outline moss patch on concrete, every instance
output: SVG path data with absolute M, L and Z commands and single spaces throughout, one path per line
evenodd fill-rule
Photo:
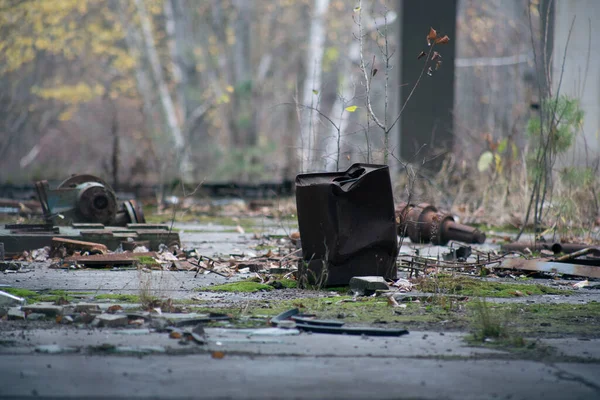
M 261 291 L 266 291 L 273 290 L 275 287 L 257 282 L 246 280 L 244 281 L 234 282 L 230 283 L 200 288 L 196 290 L 201 291 L 209 291 L 213 292 L 217 291 L 226 292 L 230 292 L 251 293 Z
M 444 294 L 449 294 L 465 296 L 510 298 L 511 297 L 521 297 L 533 295 L 556 294 L 570 294 L 572 291 L 562 290 L 543 285 L 493 281 L 477 278 L 472 278 L 464 276 L 452 275 L 440 275 L 434 278 L 425 278 L 418 283 L 418 289 L 424 292 Z
M 19 297 L 25 298 L 29 304 L 40 302 L 50 302 L 65 301 L 69 302 L 75 300 L 74 296 L 89 295 L 92 293 L 88 292 L 71 292 L 63 290 L 37 291 L 33 291 L 28 289 L 16 288 L 4 288 L 3 291 Z
M 101 294 L 95 296 L 95 299 L 100 300 L 115 300 L 120 302 L 133 303 L 140 303 L 140 297 L 139 295 L 127 294 Z

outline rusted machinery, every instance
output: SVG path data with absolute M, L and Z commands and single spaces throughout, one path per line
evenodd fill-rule
M 402 203 L 396 207 L 396 216 L 398 224 L 398 235 L 403 237 L 408 236 L 413 243 L 432 243 L 436 245 L 445 245 L 451 240 L 469 243 L 484 243 L 486 239 L 486 235 L 477 229 L 463 224 L 456 223 L 452 215 L 440 211 L 434 206 L 428 203 L 412 204 Z
M 50 189 L 47 180 L 39 181 L 35 184 L 45 221 L 52 224 L 93 223 L 114 226 L 125 226 L 130 223 L 145 223 L 142 207 L 133 200 L 129 200 L 119 203 L 115 193 L 109 184 L 100 178 L 90 175 L 83 174 L 81 175 L 74 175 L 64 181 L 55 189 Z

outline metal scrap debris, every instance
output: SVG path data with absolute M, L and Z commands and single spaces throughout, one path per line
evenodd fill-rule
M 467 243 L 484 243 L 487 235 L 475 228 L 455 222 L 454 217 L 450 214 L 444 213 L 440 211 L 434 206 L 427 203 L 414 204 L 400 203 L 396 209 L 396 215 L 398 222 L 398 235 L 403 237 L 408 236 L 413 243 L 432 243 L 436 245 L 445 245 L 451 240 Z
M 50 189 L 48 182 L 44 180 L 36 182 L 35 186 L 37 191 L 44 219 L 49 223 L 55 224 L 59 222 L 69 224 L 75 222 L 97 223 L 115 226 L 124 226 L 130 223 L 144 223 L 145 219 L 142 208 L 135 200 L 130 200 L 119 203 L 112 187 L 102 179 L 92 175 L 81 174 L 83 175 L 74 175 L 64 181 L 55 189 Z
M 594 249 L 600 255 L 600 247 L 596 246 L 592 246 L 587 244 L 550 242 L 548 243 L 538 241 L 534 243 L 516 242 L 501 245 L 501 251 L 506 252 L 518 252 L 525 253 L 527 249 L 531 252 L 536 251 L 548 250 L 556 254 L 564 253 L 565 254 L 573 253 L 588 248 Z
M 340 334 L 355 335 L 396 337 L 410 333 L 406 330 L 400 329 L 384 329 L 374 328 L 352 327 L 344 327 L 344 322 L 321 320 L 315 319 L 313 315 L 306 315 L 300 314 L 299 310 L 296 308 L 284 312 L 271 319 L 272 326 L 278 326 L 287 320 L 292 319 L 295 323 L 295 328 L 302 331 L 317 333 Z
M 573 263 L 569 263 L 559 262 L 547 259 L 526 259 L 519 257 L 514 258 L 505 258 L 500 264 L 493 268 L 508 269 L 512 269 L 524 271 L 549 273 L 594 278 L 600 278 L 600 263 L 596 266 L 592 266 Z

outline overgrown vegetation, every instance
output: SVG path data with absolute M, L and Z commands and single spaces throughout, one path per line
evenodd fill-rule
M 434 277 L 429 277 L 421 279 L 417 286 L 419 290 L 426 292 L 439 294 L 443 295 L 448 294 L 463 296 L 507 298 L 549 294 L 570 294 L 572 291 L 558 289 L 540 284 L 511 283 L 485 280 L 484 279 L 450 274 L 441 274 Z

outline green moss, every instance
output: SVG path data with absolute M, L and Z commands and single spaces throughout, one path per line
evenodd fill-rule
M 297 281 L 290 279 L 282 279 L 277 281 L 282 284 L 283 287 L 288 289 L 297 288 Z
M 203 307 L 193 308 L 194 311 L 204 313 L 217 311 L 232 315 L 235 326 L 264 326 L 267 320 L 279 314 L 292 308 L 299 308 L 302 313 L 315 314 L 321 319 L 338 319 L 350 325 L 378 325 L 392 327 L 421 327 L 439 323 L 451 319 L 450 314 L 438 307 L 428 310 L 422 305 L 418 303 L 409 303 L 406 308 L 399 309 L 388 306 L 387 299 L 379 297 L 373 298 L 369 297 L 354 299 L 350 296 L 334 296 L 336 297 L 312 298 L 300 298 L 291 300 L 275 301 L 256 301 L 246 302 L 240 307 Z M 464 316 L 457 314 L 455 319 L 464 319 Z
M 140 298 L 138 295 L 126 294 L 101 294 L 94 297 L 97 299 L 106 299 L 113 300 L 130 303 L 141 303 Z
M 16 288 L 5 288 L 4 291 L 13 295 L 27 299 L 28 303 L 47 302 L 55 302 L 59 300 L 70 301 L 74 300 L 73 296 L 78 295 L 88 295 L 92 293 L 86 292 L 71 292 L 63 290 L 58 290 L 42 291 L 38 292 L 26 289 Z
M 40 296 L 37 292 L 26 289 L 16 288 L 5 288 L 1 290 L 5 292 L 6 292 L 15 296 L 16 296 L 29 299 Z
M 197 289 L 199 291 L 212 291 L 235 292 L 243 292 L 248 293 L 262 291 L 267 291 L 275 289 L 272 286 L 252 281 L 245 280 L 247 281 L 241 281 L 201 288 Z
M 428 278 L 423 280 L 418 284 L 418 288 L 422 291 L 431 293 L 450 294 L 465 296 L 490 297 L 503 297 L 503 298 L 535 295 L 552 294 L 568 294 L 572 293 L 571 291 L 561 290 L 546 286 L 537 284 L 528 284 L 499 282 L 454 275 L 440 275 L 435 278 Z
M 134 256 L 139 262 L 139 264 L 144 265 L 158 265 L 159 263 L 151 256 Z

